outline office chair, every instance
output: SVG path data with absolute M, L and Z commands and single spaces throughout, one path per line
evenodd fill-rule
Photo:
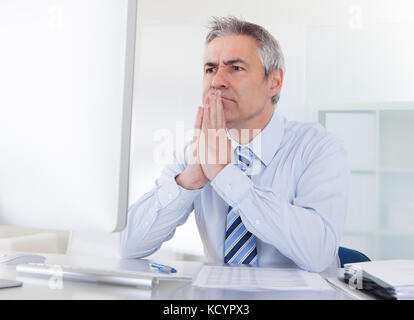
M 371 261 L 367 256 L 360 252 L 355 250 L 343 247 L 339 247 L 338 250 L 338 255 L 340 260 L 341 268 L 343 268 L 345 263 L 351 263 L 362 262 Z

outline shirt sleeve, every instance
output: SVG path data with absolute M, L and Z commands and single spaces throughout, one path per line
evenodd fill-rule
M 324 141 L 314 148 L 309 157 L 304 161 L 302 171 L 296 182 L 296 193 L 293 201 L 288 201 L 268 187 L 256 185 L 242 172 L 233 163 L 228 165 L 213 179 L 212 186 L 221 197 L 234 208 L 238 210 L 246 229 L 263 241 L 272 245 L 302 268 L 309 271 L 320 272 L 330 265 L 335 258 L 346 217 L 349 173 L 347 163 L 347 156 L 341 142 L 335 139 Z
M 185 169 L 186 164 L 178 159 L 175 153 L 173 163 L 166 166 L 162 172 L 160 177 L 156 180 L 154 188 L 129 207 L 128 212 L 127 227 L 120 233 L 120 248 L 121 256 L 125 258 L 132 258 L 143 257 L 151 254 L 160 248 L 162 243 L 172 238 L 177 227 L 185 223 L 189 215 L 194 209 L 193 203 L 196 197 L 200 194 L 201 190 L 188 190 L 183 188 L 176 183 L 175 177 Z

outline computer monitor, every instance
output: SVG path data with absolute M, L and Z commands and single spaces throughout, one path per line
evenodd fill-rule
M 1 0 L 0 6 L 0 224 L 47 229 L 107 232 L 121 231 L 125 226 L 128 204 L 128 185 L 136 18 L 136 0 L 73 0 L 69 1 L 47 0 Z

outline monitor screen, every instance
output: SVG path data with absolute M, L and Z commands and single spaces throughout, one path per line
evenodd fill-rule
M 125 227 L 128 202 L 128 183 L 136 18 L 136 0 L 73 0 L 69 1 L 49 0 L 1 0 L 0 5 L 0 172 L 0 224 L 49 229 L 74 230 L 88 230 L 102 232 L 120 231 Z

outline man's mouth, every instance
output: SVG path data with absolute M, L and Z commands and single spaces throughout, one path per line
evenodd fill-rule
M 222 100 L 227 101 L 229 101 L 235 103 L 236 101 L 230 98 L 223 96 L 222 95 Z

